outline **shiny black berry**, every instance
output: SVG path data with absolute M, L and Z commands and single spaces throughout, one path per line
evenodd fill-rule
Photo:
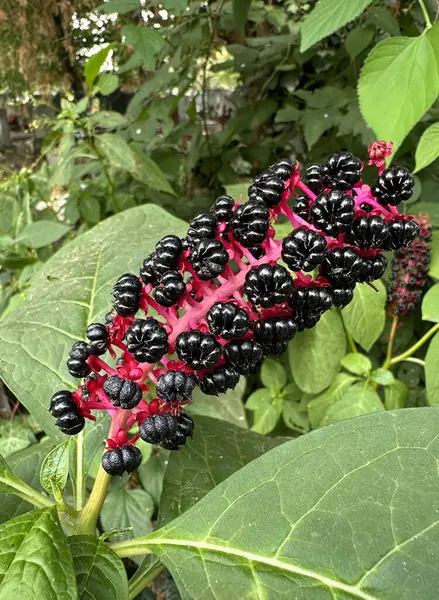
M 261 246 L 255 246 L 248 249 L 249 251 L 255 259 L 258 259 L 263 257 L 266 253 L 265 249 Z
M 281 200 L 284 190 L 284 184 L 283 180 L 268 171 L 265 173 L 255 178 L 253 185 L 248 190 L 249 199 L 263 201 L 267 206 L 272 207 L 276 206 Z
M 91 370 L 87 362 L 90 355 L 89 347 L 87 343 L 83 341 L 74 343 L 70 352 L 67 362 L 67 367 L 69 372 L 73 377 L 80 378 L 85 377 L 89 374 Z
M 338 285 L 340 286 L 333 287 L 331 291 L 333 305 L 337 307 L 344 307 L 352 301 L 354 293 L 354 288 L 350 286 L 344 286 Z
M 302 227 L 295 230 L 283 240 L 282 247 L 282 258 L 291 270 L 296 271 L 302 270 L 305 271 L 312 271 L 317 265 L 321 263 L 328 249 L 325 237 L 313 231 Z
M 243 337 L 249 329 L 249 318 L 247 312 L 243 309 L 230 302 L 223 303 L 215 303 L 207 313 L 207 322 L 211 333 L 226 339 L 231 339 Z
M 72 392 L 65 390 L 60 390 L 52 396 L 49 409 L 53 417 L 57 418 L 56 424 L 62 432 L 68 435 L 74 435 L 78 433 L 84 428 L 85 420 L 81 413 L 79 408 L 73 397 Z
M 157 382 L 156 389 L 157 397 L 164 401 L 172 403 L 176 401 L 181 402 L 189 400 L 192 398 L 192 393 L 195 386 L 195 381 L 194 377 L 181 371 L 167 371 L 159 377 Z
M 131 409 L 138 405 L 142 397 L 142 392 L 135 382 L 115 375 L 116 376 L 110 376 L 105 382 L 103 386 L 104 391 L 114 406 L 124 409 Z
M 231 222 L 231 229 L 236 240 L 246 248 L 251 248 L 262 243 L 266 238 L 269 227 L 269 212 L 265 203 L 260 200 L 252 200 L 238 207 L 235 212 Z
M 383 246 L 383 248 L 390 250 L 398 250 L 409 246 L 419 234 L 420 228 L 416 221 L 408 219 L 394 219 L 389 224 L 389 234 Z
M 55 425 L 59 428 L 61 432 L 67 435 L 75 435 L 81 431 L 82 431 L 85 425 L 85 420 L 83 416 L 78 412 L 69 412 L 62 415 L 58 418 Z
M 364 250 L 368 250 L 372 248 L 382 248 L 385 241 L 389 234 L 389 228 L 386 222 L 381 217 L 375 216 L 369 216 L 367 217 L 361 217 L 354 220 L 350 230 L 347 234 L 348 241 L 353 244 Z
M 224 393 L 229 389 L 234 389 L 238 382 L 240 377 L 238 371 L 230 365 L 223 365 L 211 372 L 205 374 L 199 381 L 199 385 L 202 392 L 208 395 L 218 395 Z
M 224 222 L 229 223 L 233 215 L 233 209 L 235 204 L 233 198 L 227 195 L 223 195 L 216 199 L 211 209 L 211 210 L 215 215 L 218 222 Z
M 335 248 L 329 252 L 320 266 L 320 272 L 323 276 L 336 283 L 351 284 L 355 283 L 358 279 L 364 268 L 362 257 L 357 254 L 352 248 Z
M 119 278 L 113 288 L 113 294 L 114 298 L 113 305 L 118 314 L 125 317 L 134 315 L 137 311 L 139 307 L 142 289 L 142 285 L 138 277 L 133 274 L 125 274 Z
M 244 286 L 244 292 L 252 303 L 263 307 L 268 308 L 286 301 L 292 292 L 293 286 L 291 277 L 286 268 L 278 265 L 273 265 L 265 264 L 260 266 L 253 268 L 247 273 Z
M 309 189 L 316 194 L 320 194 L 324 188 L 323 180 L 322 165 L 315 164 L 308 167 L 306 171 L 306 184 Z
M 294 337 L 297 331 L 297 325 L 292 317 L 277 317 L 261 319 L 254 323 L 253 328 L 256 340 L 262 345 L 265 355 L 280 355 L 285 352 L 288 344 Z
M 297 325 L 298 331 L 302 331 L 306 328 L 312 328 L 320 319 L 323 313 L 331 308 L 332 304 L 332 298 L 329 289 L 325 288 L 299 286 L 294 288 L 294 291 L 290 298 L 289 303 L 295 314 L 295 321 Z
M 120 447 L 106 451 L 102 457 L 101 463 L 104 470 L 109 474 L 113 476 L 116 475 L 122 476 L 124 472 L 130 473 L 137 469 L 141 465 L 142 456 L 140 450 L 135 446 L 129 445 L 125 445 Z
M 294 213 L 305 220 L 309 220 L 310 214 L 310 203 L 308 198 L 304 197 L 300 197 L 295 200 L 294 206 Z
M 384 274 L 387 265 L 387 261 L 385 257 L 379 254 L 378 256 L 366 258 L 363 258 L 363 268 L 358 276 L 357 280 L 360 282 L 371 282 L 381 278 Z
M 224 348 L 224 354 L 228 363 L 232 365 L 241 375 L 246 375 L 255 371 L 256 371 L 263 359 L 264 353 L 262 345 L 258 342 L 249 338 L 248 340 L 243 340 L 231 341 L 226 344 Z
M 191 220 L 186 239 L 187 245 L 191 248 L 200 243 L 201 240 L 206 239 L 214 239 L 216 235 L 217 221 L 215 213 L 211 212 L 204 212 L 201 213 Z
M 351 197 L 338 190 L 334 190 L 326 194 L 320 194 L 316 199 L 310 210 L 310 217 L 314 225 L 329 235 L 333 236 L 348 231 L 354 219 L 354 210 L 355 202 Z
M 183 245 L 180 239 L 176 236 L 172 235 L 168 235 L 163 238 L 157 243 L 155 248 L 154 265 L 155 271 L 160 275 L 169 270 L 177 269 L 183 249 Z
M 210 240 L 204 239 L 193 248 L 190 258 L 193 268 L 200 279 L 205 280 L 213 279 L 219 275 L 224 271 L 229 259 L 229 257 L 222 243 L 215 239 Z
M 180 360 L 195 370 L 206 369 L 213 368 L 222 354 L 222 345 L 216 340 L 214 336 L 208 333 L 204 333 L 198 330 L 192 330 L 179 334 L 176 340 L 176 351 Z
M 287 159 L 282 159 L 270 166 L 269 170 L 278 178 L 285 182 L 290 178 L 293 170 L 293 165 L 291 161 Z
M 382 204 L 386 204 L 397 205 L 402 201 L 410 199 L 412 195 L 415 182 L 408 169 L 404 167 L 392 167 L 383 171 L 376 181 L 374 186 L 372 186 L 371 191 L 372 195 Z
M 144 259 L 142 268 L 140 272 L 140 276 L 142 280 L 145 285 L 150 283 L 154 285 L 156 284 L 159 276 L 156 269 L 155 264 L 155 254 L 153 253 Z
M 182 275 L 176 271 L 166 271 L 162 276 L 159 284 L 154 292 L 154 297 L 160 305 L 168 307 L 173 306 L 184 292 L 186 288 Z
M 140 362 L 155 363 L 159 361 L 168 351 L 168 335 L 164 327 L 153 317 L 148 319 L 136 319 L 127 331 L 125 337 L 128 351 L 133 354 L 135 359 Z
M 363 167 L 360 159 L 347 152 L 343 152 L 339 154 L 332 154 L 329 158 L 322 166 L 322 171 L 324 186 L 332 189 L 346 191 L 352 189 L 354 185 L 358 183 L 361 177 L 361 172 Z
M 109 336 L 107 328 L 104 324 L 98 323 L 93 323 L 88 326 L 86 330 L 86 336 L 90 341 L 88 345 L 88 349 L 90 354 L 95 355 L 102 355 L 107 351 L 109 342 Z

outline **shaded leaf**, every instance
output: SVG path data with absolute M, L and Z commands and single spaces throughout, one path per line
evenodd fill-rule
M 268 358 L 264 360 L 262 365 L 260 374 L 263 385 L 268 388 L 281 389 L 286 385 L 287 381 L 287 374 L 285 369 L 282 364 L 278 361 L 272 358 Z
M 357 57 L 367 48 L 374 38 L 375 34 L 375 28 L 370 26 L 365 28 L 354 29 L 347 34 L 345 41 L 345 47 L 348 54 L 353 61 Z
M 423 298 L 422 303 L 422 316 L 423 320 L 435 322 L 439 322 L 439 283 L 435 283 L 427 292 Z
M 51 220 L 41 220 L 29 224 L 19 233 L 15 241 L 28 247 L 37 249 L 48 245 L 58 240 L 65 235 L 71 229 L 67 225 Z
M 384 408 L 377 393 L 370 387 L 364 383 L 358 383 L 349 388 L 338 401 L 331 405 L 325 415 L 320 425 L 324 426 L 329 424 L 359 416 L 384 410 Z
M 308 404 L 308 416 L 310 423 L 313 428 L 318 428 L 330 406 L 338 401 L 351 386 L 355 383 L 357 379 L 345 373 L 338 373 L 335 377 L 329 388 L 319 396 L 311 400 Z
M 100 516 L 101 521 L 104 532 L 112 529 L 121 530 L 132 527 L 132 531 L 117 536 L 117 540 L 142 536 L 152 531 L 151 519 L 154 512 L 154 502 L 151 496 L 142 489 L 129 489 L 121 488 L 111 491 L 106 498 Z
M 135 52 L 130 59 L 132 65 L 142 66 L 150 70 L 154 70 L 156 63 L 156 57 L 164 47 L 165 43 L 164 39 L 159 31 L 150 27 L 139 27 L 135 25 L 127 25 L 122 28 L 122 34 L 125 38 L 125 43 L 130 46 L 134 47 Z M 126 70 L 127 63 L 123 66 Z
M 264 387 L 257 390 L 252 393 L 247 399 L 245 406 L 246 410 L 255 411 L 259 409 L 266 404 L 270 403 L 271 399 L 271 393 L 269 389 Z
M 193 402 L 187 408 L 187 412 L 193 415 L 209 416 L 217 419 L 224 420 L 244 428 L 247 428 L 247 423 L 243 401 L 243 396 L 245 391 L 246 381 L 242 376 L 234 390 L 229 390 L 226 394 L 222 394 L 217 397 L 203 394 L 197 386 L 193 393 Z
M 420 139 L 416 151 L 416 167 L 414 172 L 418 172 L 426 167 L 439 157 L 439 123 L 435 123 L 426 129 Z
M 369 351 L 382 333 L 385 323 L 386 288 L 381 281 L 375 281 L 374 284 L 378 289 L 378 293 L 366 284 L 357 284 L 354 293 L 354 299 L 342 311 L 343 320 L 346 327 L 354 339 L 364 350 Z
M 439 371 L 438 367 L 439 363 L 439 333 L 436 333 L 429 345 L 428 348 L 425 359 L 425 377 L 427 398 L 430 405 L 433 406 L 439 406 Z
M 254 420 L 251 429 L 253 431 L 265 435 L 272 432 L 275 428 L 281 416 L 283 405 L 283 400 L 276 398 L 271 398 L 270 402 L 264 404 L 257 408 L 254 414 Z
M 135 155 L 126 141 L 116 134 L 104 133 L 96 137 L 95 142 L 96 148 L 99 153 L 108 160 L 110 164 L 114 167 L 124 171 L 134 171 L 136 168 L 136 162 Z
M 92 125 L 106 129 L 111 129 L 124 126 L 128 124 L 127 118 L 117 112 L 113 111 L 98 111 L 90 116 L 89 120 Z
M 135 152 L 136 162 L 136 168 L 132 174 L 135 179 L 154 189 L 175 195 L 175 193 L 171 185 L 166 178 L 164 174 L 157 164 L 150 158 L 140 152 Z
M 233 14 L 234 21 L 237 28 L 244 32 L 251 4 L 251 0 L 232 0 Z
M 40 478 L 41 485 L 49 494 L 56 495 L 66 487 L 69 469 L 70 440 L 68 440 L 55 447 L 45 458 L 41 467 Z
M 98 84 L 98 88 L 101 93 L 105 96 L 110 94 L 114 92 L 118 88 L 119 84 L 119 78 L 116 74 L 112 73 L 103 73 L 99 78 Z
M 385 397 L 384 403 L 386 410 L 392 410 L 404 408 L 407 406 L 409 391 L 408 387 L 402 382 L 395 379 L 390 385 L 386 387 L 384 391 Z
M 163 482 L 170 455 L 169 451 L 161 450 L 158 452 L 154 452 L 146 462 L 140 466 L 137 472 L 144 490 L 150 494 L 157 506 L 159 505 L 163 486 Z
M 98 10 L 105 13 L 118 13 L 123 14 L 140 8 L 141 5 L 140 0 L 109 0 L 111 1 L 102 4 L 97 7 L 97 11 Z
M 23 419 L 17 418 L 13 420 L 0 420 L 0 454 L 5 457 L 11 454 L 24 449 L 37 442 L 36 438 L 33 432 Z

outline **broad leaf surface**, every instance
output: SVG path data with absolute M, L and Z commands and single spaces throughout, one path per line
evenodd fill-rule
M 148 493 L 141 489 L 129 489 L 122 488 L 112 490 L 107 496 L 100 517 L 104 532 L 112 530 L 121 530 L 132 527 L 133 528 L 130 532 L 117 536 L 117 540 L 130 538 L 145 535 L 152 531 L 151 519 L 154 511 L 154 502 L 152 498 Z
M 255 460 L 221 483 L 186 513 L 145 539 L 144 544 L 162 559 L 174 577 L 184 600 L 197 599 L 263 598 L 267 600 L 345 600 L 356 598 L 367 600 L 424 600 L 436 598 L 439 585 L 439 571 L 437 567 L 437 549 L 439 545 L 439 476 L 437 466 L 439 455 L 439 409 L 417 408 L 371 415 L 333 425 L 284 444 Z
M 30 289 L 28 299 L 17 309 L 0 322 L 0 374 L 8 386 L 52 438 L 60 442 L 66 439 L 54 425 L 54 420 L 47 411 L 51 395 L 58 389 L 70 389 L 78 384 L 67 372 L 66 361 L 70 348 L 75 341 L 85 338 L 85 329 L 89 323 L 102 320 L 111 306 L 111 288 L 119 276 L 127 272 L 138 272 L 144 257 L 153 250 L 156 242 L 164 235 L 171 233 L 184 236 L 186 225 L 154 205 L 146 205 L 122 213 L 107 220 L 65 246 L 45 264 L 36 277 Z M 85 432 L 92 430 L 101 443 L 103 436 L 102 425 L 87 424 Z
M 251 3 L 252 0 L 232 0 L 233 14 L 234 20 L 237 28 L 244 32 Z
M 385 316 L 386 292 L 385 287 L 381 281 L 375 281 L 374 285 L 378 288 L 378 292 L 366 284 L 357 284 L 352 302 L 345 307 L 342 311 L 343 320 L 346 327 L 354 339 L 364 350 L 369 351 L 380 336 L 385 326 Z
M 78 600 L 126 600 L 128 596 L 128 582 L 125 568 L 120 558 L 104 543 L 92 536 L 80 535 L 69 537 L 68 541 L 76 573 L 78 593 Z
M 364 383 L 358 383 L 349 388 L 338 401 L 331 405 L 320 424 L 322 426 L 327 425 L 351 418 L 384 410 L 384 408 L 377 393 L 370 387 Z
M 55 221 L 41 220 L 29 224 L 20 232 L 15 241 L 28 247 L 37 249 L 50 244 L 58 240 L 68 232 L 70 228 L 66 225 Z
M 386 387 L 384 391 L 385 396 L 384 400 L 385 408 L 388 410 L 392 410 L 404 408 L 406 407 L 409 395 L 409 390 L 405 383 L 398 380 L 394 380 L 392 384 Z
M 439 157 L 439 123 L 435 123 L 426 129 L 419 141 L 416 151 L 416 165 L 415 172 L 418 172 L 426 167 Z
M 325 415 L 331 406 L 337 402 L 356 381 L 358 379 L 346 373 L 338 373 L 331 384 L 330 387 L 317 397 L 312 399 L 308 404 L 308 417 L 312 428 L 317 428 L 321 423 Z
M 40 477 L 41 486 L 50 494 L 54 494 L 64 489 L 67 483 L 69 468 L 69 460 L 71 439 L 70 439 L 51 450 L 44 460 L 41 468 Z
M 0 454 L 5 457 L 13 453 L 23 450 L 31 445 L 36 443 L 36 438 L 33 432 L 23 419 L 18 417 L 13 420 L 0 420 Z
M 290 364 L 294 380 L 305 393 L 318 393 L 328 387 L 340 368 L 340 361 L 345 354 L 346 340 L 344 329 L 339 315 L 334 309 L 325 313 L 317 325 L 311 329 L 298 333 L 289 346 L 288 351 Z
M 427 398 L 430 405 L 435 406 L 439 406 L 439 367 L 438 369 L 439 361 L 439 333 L 436 333 L 429 345 L 425 360 L 425 368 L 426 386 Z
M 59 522 L 55 508 L 31 512 L 9 521 L 0 527 L 0 599 L 5 600 L 15 598 L 22 600 L 34 600 L 38 598 L 50 600 L 77 600 L 78 598 L 73 562 L 66 537 Z
M 356 375 L 360 375 L 364 376 L 371 372 L 372 364 L 368 357 L 362 354 L 356 352 L 354 353 L 350 353 L 343 357 L 341 361 L 341 365 L 347 370 L 352 373 Z
M 95 145 L 98 152 L 102 156 L 109 162 L 111 166 L 121 170 L 130 172 L 136 170 L 136 159 L 134 153 L 126 141 L 122 139 L 119 135 L 110 133 L 105 133 L 96 137 Z
M 206 417 L 197 417 L 193 440 L 189 441 L 184 451 L 171 453 L 165 477 L 160 505 L 159 518 L 159 525 L 169 522 L 185 512 L 219 484 L 251 461 L 280 444 L 284 439 L 268 438 L 241 428 L 231 424 Z
M 422 303 L 422 316 L 423 320 L 435 322 L 439 322 L 439 283 L 435 283 L 427 292 L 423 298 Z
M 197 386 L 193 393 L 193 403 L 188 406 L 187 412 L 193 415 L 199 415 L 208 416 L 229 422 L 244 428 L 248 426 L 243 402 L 242 401 L 245 390 L 246 382 L 244 377 L 241 378 L 234 390 L 229 390 L 226 394 L 222 394 L 217 397 L 203 394 Z

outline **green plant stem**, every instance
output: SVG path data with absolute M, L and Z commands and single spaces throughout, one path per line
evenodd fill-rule
M 414 357 L 407 357 L 409 358 L 405 358 L 402 362 L 411 362 L 419 365 L 424 368 L 425 366 L 425 361 L 421 359 Z
M 393 365 L 403 361 L 410 357 L 428 341 L 439 329 L 439 323 L 438 323 L 427 331 L 425 335 L 406 351 L 403 353 L 395 357 L 391 360 L 390 365 Z
M 106 496 L 111 479 L 110 475 L 106 473 L 102 467 L 100 467 L 90 496 L 80 515 L 79 524 L 80 532 L 95 536 L 98 518 Z
M 344 321 L 342 311 L 341 309 L 338 309 L 339 314 L 343 325 L 346 337 L 352 353 L 357 353 L 357 349 L 355 343 L 355 342 L 351 334 L 347 328 Z
M 84 503 L 84 495 L 85 491 L 84 478 L 84 466 L 85 468 L 84 459 L 84 434 L 82 430 L 77 436 L 76 441 L 77 446 L 76 459 L 76 474 L 75 497 L 75 507 L 78 512 L 82 510 Z
M 9 492 L 23 499 L 37 508 L 46 508 L 54 506 L 55 504 L 52 500 L 43 495 L 24 482 L 19 480 L 17 481 L 12 481 L 6 478 L 0 477 L 0 483 L 6 483 Z
M 106 177 L 109 189 L 110 196 L 112 201 L 113 211 L 116 214 L 120 212 L 120 209 L 116 198 L 114 186 L 114 183 L 104 162 L 101 158 L 100 162 L 105 176 Z
M 425 5 L 424 0 L 418 0 L 420 6 L 423 13 L 424 19 L 425 19 L 426 25 L 427 30 L 431 28 L 432 27 L 432 23 L 429 16 L 428 11 Z
M 149 585 L 164 568 L 163 564 L 157 561 L 152 567 L 145 571 L 140 573 L 141 574 L 136 573 L 129 582 L 129 593 L 128 600 L 133 600 Z M 141 571 L 141 566 L 138 570 Z
M 387 349 L 386 358 L 383 364 L 383 368 L 388 369 L 391 365 L 394 341 L 398 325 L 399 317 L 395 315 L 392 320 Z
M 149 542 L 146 536 L 142 538 L 136 538 L 121 542 L 117 542 L 109 545 L 111 548 L 119 557 L 124 558 L 135 556 L 140 556 L 152 554 L 152 551 L 149 547 Z

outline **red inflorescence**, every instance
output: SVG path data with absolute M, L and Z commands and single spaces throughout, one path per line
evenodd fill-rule
M 106 410 L 113 418 L 105 456 L 102 465 L 111 474 L 134 469 L 140 457 L 130 449 L 138 437 L 168 449 L 179 449 L 193 433 L 193 421 L 184 411 L 197 384 L 206 394 L 217 395 L 234 387 L 241 376 L 256 370 L 265 356 L 282 353 L 297 332 L 314 326 L 331 306 L 346 306 L 352 299 L 357 282 L 371 283 L 383 274 L 386 264 L 383 251 L 408 246 L 419 233 L 419 227 L 414 220 L 399 213 L 394 204 L 410 195 L 414 182 L 404 167 L 383 171 L 384 160 L 392 147 L 380 141 L 369 149 L 370 161 L 379 167 L 378 179 L 372 188 L 361 183 L 362 161 L 347 152 L 332 155 L 325 163 L 309 167 L 303 180 L 298 162 L 282 159 L 256 178 L 248 190 L 248 203 L 235 202 L 228 196 L 219 197 L 210 210 L 193 219 L 184 240 L 170 234 L 158 242 L 154 252 L 145 258 L 140 274 L 123 274 L 113 287 L 113 311 L 106 316 L 105 324 L 91 324 L 87 330 L 88 341 L 74 344 L 67 365 L 71 374 L 85 379 L 76 392 L 59 392 L 50 409 L 62 431 L 74 435 L 83 425 L 83 418 L 93 418 L 91 411 Z M 290 222 L 292 232 L 283 240 L 275 240 L 273 224 L 281 218 Z M 107 351 L 116 364 L 112 367 L 100 357 Z M 128 435 L 135 425 L 139 433 Z
M 393 316 L 402 316 L 407 315 L 414 310 L 421 300 L 423 289 L 426 284 L 431 256 L 430 242 L 432 235 L 432 231 L 428 215 L 420 214 L 416 219 L 420 229 L 419 234 L 409 246 L 397 251 L 392 262 L 392 268 L 388 293 L 388 304 L 389 310 Z

